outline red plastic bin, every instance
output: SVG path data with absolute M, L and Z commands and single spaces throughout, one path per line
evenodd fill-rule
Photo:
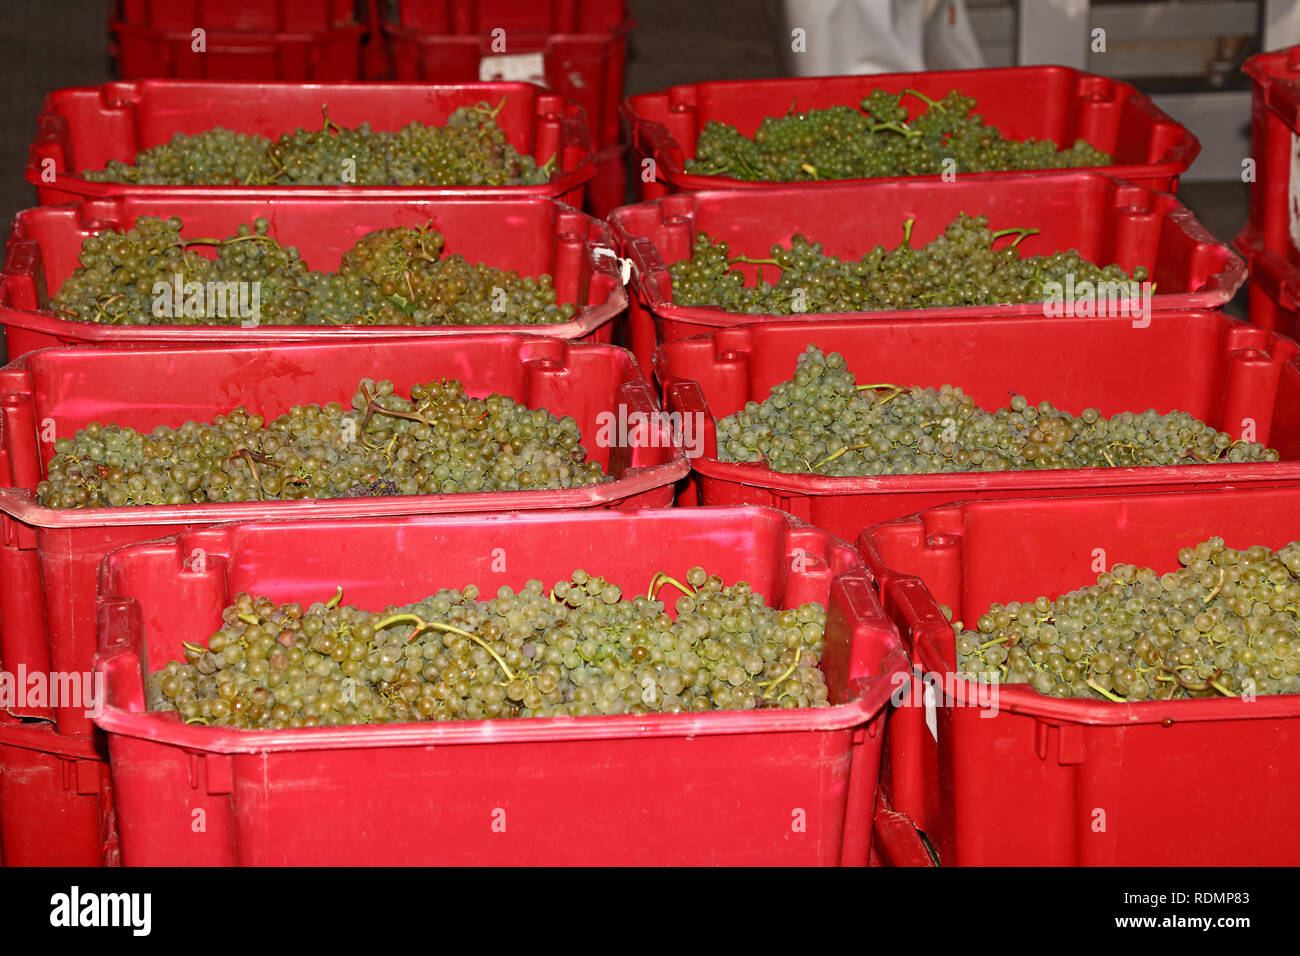
M 174 199 L 231 196 L 240 194 L 316 196 L 334 198 L 374 196 L 429 199 L 444 196 L 547 196 L 580 208 L 584 183 L 596 174 L 583 109 L 530 83 L 463 83 L 451 84 L 226 82 L 166 79 L 127 81 L 58 90 L 47 96 L 38 119 L 38 135 L 30 148 L 26 180 L 36 186 L 40 205 L 125 195 L 150 194 Z M 103 168 L 110 158 L 130 163 L 138 151 L 166 142 L 177 132 L 193 135 L 218 125 L 238 132 L 275 136 L 298 128 L 319 129 L 325 104 L 333 121 L 348 127 L 369 121 L 374 129 L 400 129 L 413 121 L 442 125 L 455 109 L 485 100 L 497 104 L 505 99 L 496 121 L 516 149 L 543 164 L 555 155 L 557 172 L 546 185 L 501 187 L 301 186 L 158 186 L 92 182 L 81 177 L 80 171 Z
M 451 334 L 496 334 L 507 331 L 607 343 L 612 340 L 614 320 L 625 311 L 627 298 L 615 260 L 613 239 L 606 225 L 549 199 L 448 199 L 435 201 L 358 199 L 240 198 L 174 201 L 158 197 L 121 196 L 73 205 L 27 209 L 17 215 L 11 228 L 0 285 L 0 317 L 10 360 L 40 348 L 77 344 L 334 342 L 351 339 L 374 341 Z M 313 270 L 336 270 L 343 252 L 373 229 L 430 224 L 448 238 L 448 251 L 525 275 L 552 274 L 559 299 L 581 305 L 571 322 L 549 325 L 386 327 L 270 326 L 113 326 L 64 320 L 48 309 L 49 299 L 76 267 L 84 239 L 105 229 L 128 230 L 139 216 L 167 217 L 176 214 L 184 220 L 186 236 L 229 236 L 239 224 L 265 215 L 271 225 L 269 234 L 297 248 Z
M 866 530 L 858 545 L 880 586 L 883 601 L 923 673 L 936 676 L 935 736 L 925 728 L 924 706 L 902 706 L 891 715 L 888 748 L 893 806 L 917 822 L 935 844 L 944 865 L 1293 865 L 1300 861 L 1300 829 L 1294 809 L 1300 797 L 1300 767 L 1293 758 L 1300 741 L 1300 695 L 1121 703 L 1043 697 L 1025 685 L 1003 685 L 994 699 L 985 686 L 983 707 L 970 683 L 956 678 L 954 632 L 939 610 L 940 601 L 952 608 L 955 620 L 971 621 L 993 602 L 1055 596 L 1096 581 L 1096 566 L 1124 562 L 1166 571 L 1176 569 L 1178 549 L 1219 534 L 1233 548 L 1260 544 L 1275 548 L 1300 537 L 1300 487 L 954 503 Z
M 1279 253 L 1259 247 L 1252 247 L 1239 236 L 1236 245 L 1246 258 L 1249 276 L 1248 293 L 1248 312 L 1250 321 L 1258 326 L 1295 338 L 1300 337 L 1300 269 Z
M 910 668 L 852 547 L 770 509 L 394 518 L 292 527 L 263 523 L 208 529 L 117 551 L 106 559 L 100 579 L 100 653 L 95 667 L 106 674 L 108 703 L 96 723 L 108 732 L 124 863 L 128 865 L 708 865 L 712 864 L 863 865 L 868 861 L 883 729 L 889 694 Z M 659 569 L 678 575 L 696 563 L 712 569 L 728 582 L 744 578 L 772 603 L 786 608 L 813 599 L 829 607 L 823 664 L 833 705 L 825 709 L 513 719 L 268 731 L 186 726 L 173 715 L 146 713 L 142 674 L 180 653 L 182 640 L 206 642 L 234 593 L 249 589 L 278 600 L 313 599 L 342 585 L 345 602 L 363 607 L 420 599 L 444 585 L 476 582 L 485 593 L 538 576 L 549 583 L 581 565 L 634 592 Z M 198 547 L 209 557 L 203 572 L 184 571 L 182 559 Z M 206 811 L 207 832 L 196 835 L 184 824 L 199 807 Z
M 1251 158 L 1255 163 L 1253 183 L 1250 192 L 1250 218 L 1237 240 L 1238 249 L 1248 256 L 1255 250 L 1275 254 L 1294 268 L 1300 268 L 1300 181 L 1293 179 L 1296 139 L 1300 129 L 1300 45 L 1279 51 L 1258 54 L 1247 60 L 1243 68 L 1253 81 L 1251 120 Z
M 1172 191 L 1199 151 L 1197 139 L 1130 84 L 1059 65 L 915 73 L 706 82 L 675 86 L 659 92 L 629 97 L 621 108 L 638 160 L 653 159 L 655 176 L 650 182 L 638 182 L 639 196 L 647 200 L 681 190 L 754 187 L 762 184 L 727 177 L 687 174 L 685 161 L 694 157 L 698 135 L 709 121 L 727 123 L 746 136 L 754 134 L 764 117 L 786 115 L 793 107 L 799 111 L 846 105 L 855 107 L 873 88 L 895 93 L 911 88 L 937 100 L 955 89 L 977 100 L 976 111 L 1009 138 L 1048 138 L 1065 147 L 1081 138 L 1113 156 L 1115 165 L 1093 169 L 1160 190 Z M 925 107 L 917 98 L 905 97 L 901 103 L 915 115 Z M 938 182 L 939 176 L 926 176 L 925 181 Z
M 331 82 L 361 80 L 361 48 L 365 27 L 358 25 L 342 26 L 308 32 L 209 30 L 202 36 L 202 48 L 197 50 L 193 28 L 164 29 L 115 20 L 111 25 L 119 76 L 125 80 L 151 78 L 258 81 Z
M 624 205 L 626 198 L 628 149 L 626 145 L 616 145 L 598 150 L 595 155 L 597 174 L 589 183 L 586 192 L 585 209 L 598 219 L 607 220 L 616 208 Z
M 689 257 L 697 231 L 730 243 L 732 255 L 768 259 L 772 243 L 788 244 L 796 233 L 824 243 L 828 254 L 859 258 L 880 243 L 891 249 L 902 241 L 904 220 L 915 218 L 911 239 L 914 247 L 935 238 L 959 214 L 987 213 L 996 229 L 1020 225 L 1041 230 L 1019 243 L 1024 255 L 1046 254 L 1072 248 L 1100 266 L 1115 262 L 1128 272 L 1141 264 L 1150 270 L 1152 311 L 1222 307 L 1245 279 L 1245 267 L 1228 245 L 1214 238 L 1174 196 L 1091 172 L 963 176 L 939 187 L 926 180 L 896 180 L 810 189 L 800 186 L 680 194 L 614 211 L 609 220 L 625 256 L 632 259 L 635 288 L 630 307 L 633 348 L 645 365 L 657 342 L 667 342 L 719 328 L 791 318 L 729 313 L 717 307 L 687 307 L 674 304 L 669 264 Z M 1042 302 L 983 307 L 959 307 L 860 313 L 884 319 L 1044 314 Z M 748 285 L 754 282 L 756 267 L 744 265 Z M 820 322 L 827 317 L 809 312 L 800 319 Z
M 0 866 L 99 866 L 118 862 L 110 772 L 102 741 L 60 735 L 46 722 L 17 722 L 0 713 Z
M 586 110 L 595 147 L 609 147 L 619 143 L 621 136 L 620 106 L 627 58 L 627 37 L 635 23 L 623 0 L 436 0 L 432 2 L 398 2 L 397 19 L 383 22 L 397 80 L 446 83 L 495 78 L 528 80 L 540 83 Z
M 124 22 L 162 29 L 189 29 L 197 28 L 248 32 L 267 31 L 312 31 L 357 23 L 356 0 L 243 0 L 233 3 L 228 0 L 122 0 L 118 6 L 120 19 Z
M 1191 490 L 1242 484 L 1300 482 L 1300 345 L 1217 312 L 1158 313 L 1147 328 L 1135 328 L 1127 319 L 1058 319 L 1048 323 L 1031 317 L 999 317 L 967 322 L 954 319 L 800 322 L 753 325 L 666 344 L 657 355 L 655 369 L 665 389 L 666 408 L 692 427 L 702 455 L 690 460 L 701 503 L 708 505 L 771 505 L 850 540 L 865 527 L 960 498 L 1033 497 L 1065 493 L 1128 492 L 1175 487 Z M 768 397 L 771 387 L 793 376 L 797 358 L 810 343 L 843 354 L 858 380 L 927 387 L 956 384 L 985 409 L 1005 405 L 1014 391 L 1035 403 L 1046 400 L 1075 415 L 1092 406 L 1105 415 L 1150 409 L 1185 411 L 1237 437 L 1253 426 L 1255 439 L 1281 452 L 1280 462 L 847 477 L 780 474 L 763 464 L 718 461 L 715 420 Z
M 0 657 L 10 669 L 88 671 L 95 646 L 93 615 L 94 574 L 102 557 L 114 548 L 193 527 L 237 520 L 322 520 L 353 516 L 573 508 L 644 508 L 671 504 L 674 483 L 688 474 L 684 454 L 657 423 L 648 434 L 601 434 L 602 414 L 657 417 L 655 396 L 628 352 L 612 346 L 573 344 L 545 337 L 499 334 L 320 345 L 68 348 L 36 352 L 0 370 L 0 611 Z M 239 404 L 269 418 L 303 402 L 339 401 L 347 408 L 358 382 L 365 377 L 392 379 L 398 389 L 444 377 L 459 378 L 473 396 L 496 392 L 577 421 L 589 453 L 615 480 L 602 484 L 555 490 L 79 509 L 42 508 L 33 494 L 54 451 L 52 440 L 98 420 L 139 428 L 206 420 Z M 19 715 L 57 719 L 61 733 L 86 733 L 91 725 L 79 706 L 27 711 Z

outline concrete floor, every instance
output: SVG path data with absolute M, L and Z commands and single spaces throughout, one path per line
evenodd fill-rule
M 34 191 L 22 178 L 41 100 L 49 89 L 104 82 L 115 78 L 107 50 L 107 24 L 112 0 L 0 0 L 0 57 L 6 79 L 0 90 L 0 128 L 10 131 L 0 141 L 0 221 L 7 221 L 15 211 L 35 203 Z M 630 94 L 710 79 L 750 78 L 781 75 L 781 65 L 772 43 L 765 3 L 735 0 L 627 0 L 639 24 L 631 37 L 625 91 Z M 1187 184 L 1179 194 L 1215 235 L 1231 240 L 1247 219 L 1248 186 L 1237 182 Z

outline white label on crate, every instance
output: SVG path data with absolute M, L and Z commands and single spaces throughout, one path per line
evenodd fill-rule
M 1300 137 L 1293 131 L 1290 135 L 1290 165 L 1288 185 L 1288 198 L 1289 232 L 1293 246 L 1300 248 Z
M 480 62 L 479 75 L 480 81 L 495 81 L 493 80 L 533 82 L 546 86 L 544 58 L 541 52 L 494 55 L 483 57 Z
M 923 685 L 925 716 L 926 725 L 933 737 L 937 742 L 937 710 L 935 685 L 933 679 L 923 679 Z

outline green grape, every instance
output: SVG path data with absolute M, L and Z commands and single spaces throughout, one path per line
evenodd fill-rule
M 86 170 L 82 175 L 89 181 L 157 185 L 483 186 L 539 185 L 550 181 L 555 158 L 542 165 L 515 150 L 495 121 L 504 101 L 495 108 L 483 103 L 456 109 L 442 127 L 413 123 L 399 131 L 374 131 L 367 122 L 350 129 L 330 120 L 326 110 L 322 129 L 299 129 L 272 138 L 215 128 L 195 135 L 177 134 L 168 142 L 140 151 L 131 164 L 111 159 L 103 170 Z
M 569 322 L 578 311 L 573 303 L 559 303 L 551 275 L 525 276 L 444 253 L 445 237 L 427 227 L 399 227 L 372 232 L 347 249 L 337 272 L 311 272 L 294 247 L 283 246 L 271 235 L 265 218 L 239 226 L 235 235 L 222 239 L 183 239 L 181 219 L 140 217 L 127 232 L 107 230 L 84 240 L 79 264 L 52 299 L 57 314 L 66 320 L 115 325 L 238 325 L 250 318 L 251 290 L 256 289 L 257 325 L 356 325 L 411 326 L 450 325 L 539 325 Z M 239 292 L 241 308 L 233 308 L 223 297 L 215 309 L 205 300 L 193 313 L 178 307 L 171 290 L 180 282 L 180 294 L 190 282 Z M 199 249 L 215 246 L 215 258 L 204 257 Z
M 826 254 L 822 244 L 795 234 L 789 246 L 773 245 L 770 259 L 729 258 L 730 247 L 702 232 L 696 234 L 690 258 L 669 265 L 674 303 L 686 306 L 713 306 L 732 313 L 789 315 L 1040 302 L 1070 294 L 1075 302 L 1089 289 L 1109 282 L 1127 297 L 1142 290 L 1131 285 L 1148 279 L 1149 271 L 1140 265 L 1130 274 L 1114 264 L 1102 267 L 1083 259 L 1075 249 L 1046 255 L 1021 256 L 1017 243 L 1037 230 L 1014 228 L 993 232 L 987 216 L 960 215 L 934 239 L 915 249 L 910 244 L 911 220 L 904 224 L 904 240 L 892 250 L 879 245 L 856 261 Z M 737 263 L 759 264 L 761 282 L 749 286 Z M 996 243 L 1012 233 L 1019 237 L 995 249 Z
M 830 706 L 830 695 L 820 666 L 826 610 L 819 602 L 784 610 L 768 606 L 743 580 L 726 587 L 719 576 L 705 575 L 694 592 L 701 605 L 668 617 L 658 593 L 667 583 L 664 575 L 653 576 L 650 596 L 623 597 L 621 589 L 604 578 L 577 572 L 548 592 L 537 578 L 516 592 L 505 586 L 485 601 L 476 587 L 444 588 L 418 602 L 373 612 L 342 604 L 341 588 L 331 600 L 304 606 L 241 593 L 222 613 L 222 626 L 202 644 L 184 644 L 184 660 L 171 660 L 151 674 L 146 687 L 150 710 L 178 713 L 187 723 L 260 728 L 542 716 L 577 716 Z M 796 648 L 771 648 L 769 636 L 792 617 L 809 629 Z M 710 639 L 712 652 L 703 660 L 691 650 L 719 619 L 735 619 L 736 625 Z M 658 635 L 659 654 L 624 640 L 629 632 Z M 582 634 L 581 654 L 560 648 Z
M 1082 140 L 1062 149 L 1052 140 L 1009 140 L 975 113 L 976 101 L 954 90 L 937 102 L 911 89 L 898 95 L 874 88 L 857 109 L 844 105 L 798 113 L 793 109 L 783 117 L 766 117 L 751 138 L 727 124 L 709 120 L 698 136 L 694 158 L 686 160 L 686 171 L 696 175 L 723 176 L 752 181 L 809 181 L 1007 170 L 1052 169 L 1111 165 L 1111 157 Z M 909 121 L 909 110 L 901 104 L 904 95 L 920 100 L 923 108 Z
M 1151 569 L 1119 564 L 1097 576 L 1096 582 L 1053 598 L 1039 596 L 1033 603 L 995 603 L 979 616 L 979 633 L 955 628 L 958 671 L 1002 684 L 1026 683 L 1043 695 L 1122 701 L 1255 696 L 1300 693 L 1300 542 L 1292 542 L 1275 551 L 1261 545 L 1237 550 L 1218 536 L 1178 551 L 1179 569 L 1160 576 Z M 1070 635 L 1058 649 L 1056 635 Z M 1187 625 L 1189 609 L 1196 624 Z
M 1087 468 L 1279 461 L 1279 453 L 1256 442 L 1237 441 L 1185 412 L 1124 412 L 1107 418 L 1090 408 L 1075 416 L 1045 401 L 1035 405 L 1016 395 L 1007 406 L 988 412 L 956 386 L 947 383 L 936 389 L 873 382 L 859 386 L 839 353 L 826 354 L 812 344 L 798 357 L 794 377 L 775 386 L 763 402 L 753 401 L 717 422 L 718 456 L 723 461 L 763 463 L 778 473 L 863 476 L 1076 468 Z
M 112 424 L 91 423 L 68 439 L 60 439 L 36 493 L 43 506 L 64 508 L 453 493 L 463 484 L 466 490 L 484 492 L 577 487 L 608 480 L 598 462 L 589 460 L 575 419 L 527 407 L 506 396 L 470 397 L 456 379 L 412 385 L 409 398 L 397 394 L 392 382 L 363 380 L 347 409 L 338 403 L 298 405 L 270 422 L 240 406 L 205 423 L 187 422 L 177 428 L 160 425 L 148 433 Z

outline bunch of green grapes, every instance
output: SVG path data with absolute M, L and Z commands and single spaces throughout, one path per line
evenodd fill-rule
M 974 111 L 977 101 L 954 90 L 937 102 L 912 89 L 895 95 L 877 88 L 861 101 L 859 110 L 845 105 L 799 112 L 764 119 L 752 138 L 744 136 L 730 125 L 710 120 L 698 137 L 695 157 L 686 163 L 687 172 L 755 181 L 809 181 L 1010 170 L 1054 169 L 1111 165 L 1111 157 L 1081 139 L 1065 149 L 1050 140 L 1017 140 L 1004 137 L 997 128 L 986 124 Z M 900 100 L 909 95 L 921 100 L 924 108 L 912 121 Z
M 500 186 L 536 185 L 548 182 L 554 170 L 555 158 L 542 165 L 512 147 L 495 120 L 505 101 L 493 108 L 484 103 L 457 108 L 441 128 L 414 122 L 399 131 L 376 131 L 366 122 L 352 129 L 331 121 L 326 113 L 322 129 L 297 129 L 274 138 L 216 128 L 194 135 L 176 133 L 171 140 L 138 153 L 130 164 L 111 159 L 103 170 L 87 170 L 81 174 L 89 181 L 151 185 L 242 185 L 409 186 L 481 185 Z
M 957 386 L 946 384 L 937 389 L 882 383 L 858 384 L 841 353 L 826 354 L 812 344 L 798 359 L 794 377 L 774 387 L 765 401 L 753 402 L 717 422 L 718 455 L 722 461 L 761 462 L 777 472 L 834 476 L 865 476 L 1048 469 L 1279 461 L 1278 452 L 1255 442 L 1239 441 L 1186 413 L 1124 412 L 1108 418 L 1089 408 L 1076 416 L 1045 401 L 1035 405 L 1018 395 L 1008 405 L 991 411 L 981 408 Z
M 171 661 L 151 675 L 148 691 L 151 709 L 178 713 L 185 722 L 255 729 L 436 720 L 694 712 L 828 706 L 829 692 L 819 666 L 826 615 L 823 605 L 811 602 L 785 610 L 770 606 L 743 580 L 725 586 L 720 578 L 696 566 L 681 583 L 661 573 L 652 578 L 648 594 L 628 595 L 606 579 L 579 570 L 547 591 L 540 580 L 531 580 L 517 592 L 506 586 L 485 601 L 476 586 L 443 589 L 415 604 L 389 607 L 379 612 L 341 605 L 341 588 L 333 599 L 305 607 L 242 594 L 223 612 L 223 625 L 204 645 L 186 644 L 183 661 Z M 681 589 L 671 616 L 658 592 L 668 585 Z
M 1300 693 L 1300 542 L 1292 542 L 1275 551 L 1263 546 L 1235 550 L 1216 537 L 1179 551 L 1179 569 L 1165 574 L 1122 563 L 1097 576 L 1096 583 L 1057 597 L 991 605 L 968 631 L 959 621 L 955 626 L 958 670 L 995 683 L 1028 684 L 1045 696 L 1135 701 Z
M 1021 256 L 1017 243 L 1038 230 L 1019 228 L 990 231 L 988 217 L 959 215 L 940 235 L 917 249 L 910 246 L 911 219 L 904 224 L 904 240 L 892 250 L 879 244 L 857 261 L 826 254 L 822 244 L 795 234 L 788 247 L 773 244 L 770 259 L 729 258 L 730 248 L 726 242 L 716 242 L 703 232 L 696 234 L 691 258 L 670 264 L 674 304 L 689 306 L 713 306 L 733 313 L 785 315 L 807 313 L 855 312 L 1048 301 L 1053 297 L 1096 295 L 1109 301 L 1108 289 L 1115 289 L 1119 298 L 1134 300 L 1150 271 L 1139 265 L 1131 275 L 1114 263 L 1101 268 L 1072 249 L 1047 255 Z M 748 286 L 737 263 L 760 265 L 759 282 Z M 779 272 L 775 282 L 763 280 L 762 266 L 775 267 Z M 997 241 L 1014 233 L 1018 238 L 997 249 Z
M 270 421 L 241 407 L 201 424 L 191 421 L 177 428 L 159 426 L 147 433 L 129 427 L 91 423 L 70 438 L 58 438 L 45 478 L 35 489 L 40 503 L 48 507 L 73 508 L 392 495 L 438 494 L 571 488 L 608 480 L 598 462 L 589 460 L 576 422 L 495 394 L 482 398 L 470 398 L 459 381 L 449 379 L 412 386 L 409 397 L 398 395 L 391 381 L 362 380 L 349 409 L 337 403 L 299 405 Z
M 559 303 L 551 275 L 532 277 L 443 253 L 444 237 L 426 227 L 398 227 L 370 233 L 345 252 L 337 272 L 311 272 L 295 247 L 284 246 L 268 234 L 269 224 L 265 217 L 239 226 L 235 235 L 222 239 L 184 239 L 181 218 L 140 217 L 127 232 L 107 230 L 84 240 L 79 266 L 52 299 L 57 315 L 67 320 L 116 325 L 238 325 L 254 318 L 257 325 L 535 325 L 571 321 L 577 310 L 573 303 Z M 175 307 L 172 291 L 178 276 L 183 289 L 187 283 L 227 286 L 240 295 L 241 309 L 227 303 L 209 308 L 206 298 L 191 311 Z M 257 291 L 256 316 L 250 315 L 253 289 Z M 199 249 L 214 247 L 216 258 L 206 258 Z

